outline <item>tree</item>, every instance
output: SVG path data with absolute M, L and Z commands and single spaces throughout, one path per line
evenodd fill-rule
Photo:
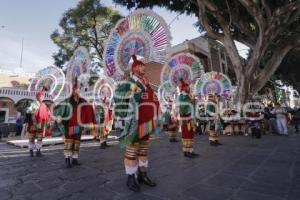
M 55 61 L 55 66 L 62 67 L 71 57 L 75 49 L 80 46 L 85 46 L 90 52 L 91 57 L 94 62 L 98 63 L 98 67 L 102 62 L 102 57 L 104 49 L 105 42 L 109 36 L 111 30 L 114 26 L 117 21 L 122 17 L 118 11 L 113 8 L 109 7 L 105 7 L 102 5 L 100 0 L 81 0 L 76 7 L 77 8 L 70 9 L 64 13 L 59 25 L 62 30 L 61 34 L 57 28 L 51 35 L 51 39 L 59 48 L 58 52 L 54 53 L 53 57 Z
M 300 93 L 300 49 L 295 49 L 291 51 L 287 54 L 287 55 L 283 60 L 279 67 L 275 73 L 274 76 L 278 79 L 282 80 L 283 83 L 287 85 L 294 86 L 292 87 Z
M 140 8 L 157 6 L 164 7 L 172 11 L 189 14 L 195 14 L 199 20 L 198 26 L 201 31 L 206 31 L 208 36 L 222 42 L 233 65 L 233 69 L 237 78 L 237 90 L 236 101 L 244 103 L 264 86 L 274 73 L 284 58 L 290 50 L 300 45 L 300 21 L 299 17 L 300 11 L 300 0 L 192 0 L 188 1 L 176 0 L 138 0 L 134 1 L 126 0 L 113 0 L 115 2 L 131 8 L 135 7 Z M 246 62 L 240 57 L 234 40 L 246 44 L 250 49 L 250 53 Z

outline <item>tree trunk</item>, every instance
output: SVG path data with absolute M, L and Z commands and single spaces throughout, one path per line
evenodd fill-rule
M 243 105 L 244 104 L 246 103 L 249 97 L 249 92 L 250 84 L 249 77 L 244 73 L 240 72 L 237 76 L 238 81 L 237 86 L 237 90 L 235 96 L 235 103 L 239 103 Z

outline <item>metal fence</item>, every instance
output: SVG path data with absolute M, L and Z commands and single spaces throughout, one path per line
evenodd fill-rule
M 0 123 L 0 138 L 4 137 L 8 137 L 11 132 L 16 132 L 16 124 L 14 123 Z

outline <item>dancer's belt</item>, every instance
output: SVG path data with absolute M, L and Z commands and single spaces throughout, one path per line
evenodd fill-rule
M 81 133 L 82 129 L 82 127 L 78 126 L 72 126 L 68 127 L 68 134 L 71 135 L 76 135 L 80 133 Z

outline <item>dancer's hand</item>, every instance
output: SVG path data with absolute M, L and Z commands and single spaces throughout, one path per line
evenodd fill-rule
M 61 116 L 57 116 L 56 118 L 56 122 L 59 123 L 61 123 L 62 119 Z

